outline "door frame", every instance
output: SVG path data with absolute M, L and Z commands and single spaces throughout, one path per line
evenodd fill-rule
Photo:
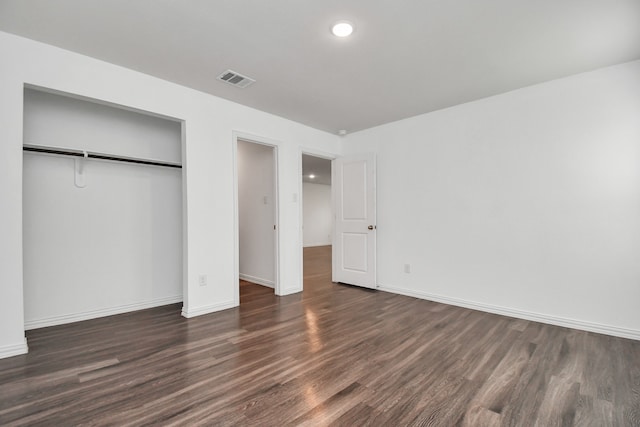
M 240 140 L 269 147 L 273 149 L 274 184 L 274 220 L 276 228 L 274 243 L 274 291 L 276 295 L 281 295 L 280 268 L 280 242 L 282 230 L 280 226 L 280 183 L 281 184 L 279 163 L 282 143 L 276 140 L 234 130 L 232 133 L 232 152 L 233 186 L 234 232 L 234 302 L 234 306 L 240 305 L 239 272 L 239 206 L 238 202 L 239 198 L 238 193 L 238 140 Z
M 334 191 L 333 174 L 334 166 L 333 161 L 340 156 L 332 153 L 308 147 L 301 146 L 299 149 L 298 160 L 298 173 L 299 179 L 298 186 L 299 202 L 299 245 L 300 267 L 300 276 L 301 290 L 304 291 L 304 259 L 303 261 L 304 251 L 303 208 L 303 182 L 302 159 L 302 155 L 308 155 L 329 160 L 332 162 L 331 168 L 332 172 L 331 197 L 332 227 L 332 243 L 335 238 L 335 214 Z M 333 278 L 334 264 L 332 260 L 332 276 Z

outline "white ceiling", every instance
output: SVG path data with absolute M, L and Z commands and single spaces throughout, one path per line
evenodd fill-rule
M 343 129 L 351 132 L 557 78 L 610 65 L 640 59 L 640 0 L 387 0 L 270 0 L 266 1 L 228 0 L 0 0 L 0 30 L 31 38 L 143 72 L 331 132 Z M 245 90 L 217 81 L 215 77 L 228 68 L 258 80 Z M 349 39 L 337 39 L 329 33 L 330 25 L 341 18 L 352 21 L 357 29 Z
M 331 160 L 326 159 L 304 154 L 302 156 L 302 167 L 303 181 L 306 182 L 320 184 L 331 185 Z M 310 178 L 309 175 L 314 175 L 314 178 Z

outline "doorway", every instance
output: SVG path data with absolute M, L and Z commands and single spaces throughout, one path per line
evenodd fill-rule
M 237 192 L 238 214 L 238 265 L 239 291 L 240 295 L 256 285 L 276 290 L 278 273 L 277 264 L 278 254 L 277 223 L 277 146 L 237 137 Z
M 330 280 L 332 264 L 331 260 L 334 222 L 332 196 L 332 161 L 333 160 L 302 152 L 302 208 L 303 272 L 303 284 L 305 291 L 313 286 L 314 281 L 321 280 Z

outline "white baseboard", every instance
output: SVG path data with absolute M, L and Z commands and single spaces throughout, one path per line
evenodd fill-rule
M 25 354 L 28 352 L 28 347 L 26 338 L 25 337 L 22 343 L 0 346 L 0 359 L 6 358 L 18 355 Z
M 417 298 L 442 303 L 511 317 L 575 329 L 636 340 L 640 340 L 640 331 L 631 329 L 584 321 L 537 313 L 480 303 L 417 291 L 396 287 L 379 284 L 378 289 L 383 291 Z
M 128 304 L 119 306 L 76 313 L 56 316 L 46 318 L 27 320 L 25 322 L 25 330 L 33 329 L 52 326 L 86 320 L 124 313 L 166 305 L 183 301 L 183 295 L 176 296 L 166 297 L 144 302 Z
M 326 246 L 330 246 L 333 244 L 330 242 L 323 242 L 321 243 L 315 243 L 303 244 L 303 247 L 307 248 L 308 247 L 315 247 Z
M 240 273 L 239 278 L 246 281 L 264 286 L 275 289 L 274 282 L 266 280 L 252 276 Z M 297 293 L 302 291 L 302 287 L 288 287 L 290 288 L 281 289 L 280 292 L 276 292 L 276 295 L 283 296 L 292 294 Z
M 205 306 L 190 309 L 183 306 L 182 312 L 182 316 L 186 318 L 191 318 L 227 309 L 236 307 L 238 305 L 233 301 L 226 302 Z
M 272 288 L 275 286 L 273 281 L 253 276 L 241 273 L 239 273 L 239 278 L 246 281 L 257 284 Z

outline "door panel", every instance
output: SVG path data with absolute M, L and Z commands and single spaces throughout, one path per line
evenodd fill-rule
M 376 288 L 376 275 L 375 266 L 376 242 L 375 157 L 373 153 L 347 156 L 334 160 L 333 172 L 334 202 L 336 218 L 335 229 L 336 236 L 333 247 L 333 281 L 356 285 L 371 288 Z
M 342 264 L 344 269 L 347 270 L 366 273 L 367 269 L 367 235 L 362 233 L 343 233 L 342 238 L 343 252 Z
M 367 216 L 366 183 L 367 164 L 363 162 L 347 163 L 342 165 L 342 185 L 338 188 L 342 188 L 342 218 L 345 220 L 366 220 Z

